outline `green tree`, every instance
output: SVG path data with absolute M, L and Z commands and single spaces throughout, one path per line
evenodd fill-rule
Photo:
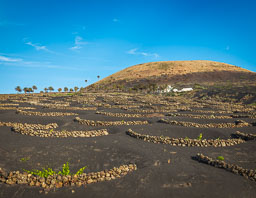
M 51 92 L 55 90 L 54 89 L 51 85 L 49 88 L 48 86 L 48 90 Z
M 18 86 L 14 89 L 18 92 L 21 92 L 22 90 L 20 86 Z
M 100 77 L 98 74 L 97 78 L 99 79 Z M 98 85 L 98 91 L 100 87 L 99 86 L 99 82 Z
M 64 87 L 64 91 L 67 92 L 68 92 L 68 88 L 66 87 Z
M 58 92 L 61 92 L 62 90 L 62 88 L 58 88 Z
M 76 93 L 79 89 L 76 85 L 74 88 L 74 89 Z
M 25 94 L 28 92 L 28 88 L 26 87 L 24 87 L 23 90 Z
M 85 87 L 84 87 L 83 91 L 87 88 Z M 87 80 L 85 80 L 85 83 L 87 83 Z M 81 87 L 80 90 L 81 91 L 82 91 Z
M 47 93 L 48 92 L 48 88 L 44 88 L 45 93 Z
M 32 88 L 34 93 L 35 90 L 37 90 L 37 86 L 33 85 Z
M 28 92 L 31 93 L 33 92 L 33 89 L 32 88 L 28 88 Z
M 74 91 L 71 87 L 70 90 L 70 92 L 73 92 Z

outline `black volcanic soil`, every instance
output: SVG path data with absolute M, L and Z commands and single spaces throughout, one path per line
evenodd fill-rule
M 61 110 L 42 108 L 43 107 L 20 102 L 20 106 L 35 107 L 36 109 L 27 111 L 54 112 L 71 112 L 78 113 L 81 119 L 108 121 L 123 120 L 148 120 L 150 125 L 95 127 L 82 125 L 74 121 L 75 116 L 53 117 L 27 116 L 15 113 L 15 110 L 0 110 L 0 122 L 12 122 L 46 124 L 55 122 L 59 125 L 58 129 L 79 130 L 108 129 L 110 135 L 90 138 L 44 138 L 18 134 L 12 131 L 10 127 L 0 127 L 0 167 L 8 171 L 40 169 L 44 167 L 50 167 L 56 170 L 61 170 L 62 165 L 68 161 L 73 172 L 86 165 L 85 173 L 107 169 L 124 164 L 135 163 L 138 169 L 118 179 L 90 184 L 82 187 L 64 187 L 52 190 L 47 194 L 38 192 L 43 188 L 24 185 L 9 185 L 0 183 L 0 198 L 14 197 L 106 197 L 213 197 L 252 198 L 256 196 L 256 182 L 219 168 L 200 163 L 192 159 L 198 152 L 216 159 L 217 156 L 223 156 L 226 162 L 235 164 L 250 169 L 256 169 L 256 144 L 255 140 L 229 147 L 176 147 L 168 145 L 150 143 L 125 135 L 128 129 L 143 134 L 160 136 L 197 138 L 199 134 L 203 133 L 203 139 L 229 138 L 231 134 L 237 131 L 256 134 L 255 127 L 231 128 L 198 128 L 175 126 L 158 122 L 159 117 L 127 118 L 112 117 L 95 114 L 96 111 Z M 184 117 L 173 117 L 165 116 L 166 119 L 204 123 L 216 123 L 233 122 L 238 119 L 199 119 Z M 98 111 L 113 112 L 132 113 L 122 109 L 104 108 L 99 106 Z M 49 101 L 66 100 L 67 97 L 50 97 Z M 71 106 L 80 106 L 82 105 L 72 101 Z M 23 162 L 19 159 L 30 157 L 28 161 Z M 255 119 L 241 119 L 250 122 L 255 122 Z M 0 103 L 18 103 L 7 101 L 0 101 Z M 105 98 L 97 96 L 97 102 Z M 214 107 L 210 110 L 218 112 Z M 129 96 L 133 98 L 138 96 Z

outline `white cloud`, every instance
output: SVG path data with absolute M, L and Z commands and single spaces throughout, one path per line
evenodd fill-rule
M 78 45 L 72 47 L 69 49 L 74 50 L 78 50 L 82 48 L 81 46 L 76 46 Z
M 136 54 L 137 48 L 135 48 L 130 50 L 126 53 L 131 54 Z
M 87 42 L 81 41 L 84 39 L 82 37 L 78 36 L 76 36 L 75 41 L 75 45 L 84 45 L 89 43 Z
M 146 56 L 150 55 L 149 54 L 144 52 L 141 52 L 141 55 Z
M 154 53 L 150 55 L 155 56 L 153 57 L 157 58 L 161 57 L 158 55 L 160 54 Z
M 0 54 L 0 61 L 5 62 L 18 62 L 22 61 L 22 59 L 14 58 L 7 57 L 5 56 L 1 56 Z
M 0 64 L 7 66 L 19 67 L 26 68 L 42 68 L 55 69 L 68 70 L 72 70 L 83 71 L 83 69 L 72 67 L 74 66 L 68 66 L 56 65 L 49 62 L 30 61 L 22 61 L 24 60 L 18 61 L 8 61 L 2 62 L 0 59 Z
M 72 66 L 68 66 L 58 65 L 51 62 L 41 61 L 32 61 L 26 60 L 19 58 L 10 58 L 10 55 L 6 54 L 0 53 L 0 65 L 17 67 L 34 68 L 41 68 L 56 69 L 67 70 L 71 70 L 84 71 L 84 68 L 77 68 Z
M 54 53 L 54 52 L 50 50 L 45 46 L 39 45 L 41 44 L 35 43 L 35 44 L 31 42 L 27 42 L 24 44 L 26 44 L 33 47 L 38 51 L 42 50 L 43 51 L 49 52 L 50 53 Z
M 39 51 L 40 50 L 47 50 L 46 46 L 41 46 L 38 44 L 33 44 L 32 42 L 28 42 L 24 44 L 26 44 L 34 47 L 34 48 Z
M 143 55 L 141 56 L 150 57 L 157 58 L 160 56 L 156 53 L 150 53 L 137 51 L 139 50 L 136 48 L 132 49 L 131 49 L 126 53 L 134 55 Z
M 81 49 L 83 45 L 87 45 L 89 43 L 85 41 L 82 40 L 84 39 L 80 36 L 76 36 L 75 38 L 75 42 L 73 47 L 69 48 L 72 50 L 77 50 Z

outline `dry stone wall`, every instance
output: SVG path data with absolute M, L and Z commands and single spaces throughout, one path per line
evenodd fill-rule
M 71 116 L 78 115 L 77 113 L 73 113 L 61 112 L 49 112 L 45 113 L 43 112 L 39 112 L 27 111 L 17 110 L 16 113 L 19 114 L 33 116 L 54 116 L 52 117 L 59 116 Z
M 82 119 L 78 117 L 76 117 L 75 120 L 76 121 L 81 124 L 92 126 L 110 126 L 127 125 L 142 125 L 149 124 L 148 121 L 102 121 L 86 120 Z
M 168 124 L 181 126 L 188 127 L 205 128 L 235 128 L 246 127 L 253 126 L 253 124 L 249 123 L 246 122 L 241 120 L 235 121 L 235 123 L 214 123 L 202 124 L 190 122 L 177 121 L 173 120 L 160 119 L 159 121 L 160 123 L 164 123 Z
M 109 170 L 100 171 L 98 172 L 84 173 L 76 175 L 62 175 L 58 174 L 50 175 L 46 178 L 35 175 L 30 174 L 26 172 L 21 173 L 20 171 L 12 171 L 8 173 L 1 168 L 0 169 L 0 183 L 5 183 L 10 185 L 19 184 L 41 187 L 45 189 L 45 190 L 49 190 L 55 188 L 60 188 L 66 186 L 78 186 L 76 187 L 85 186 L 88 184 L 106 181 L 114 180 L 126 175 L 130 172 L 137 170 L 136 164 L 130 164 L 128 165 L 122 165 L 118 167 L 115 167 Z
M 217 139 L 211 139 L 207 140 L 205 139 L 201 140 L 197 139 L 181 138 L 173 138 L 161 136 L 153 136 L 140 134 L 135 132 L 130 129 L 125 133 L 128 135 L 137 139 L 140 139 L 147 142 L 166 144 L 173 145 L 171 146 L 193 147 L 197 146 L 198 147 L 211 147 L 209 146 L 216 147 L 221 147 L 232 146 L 237 144 L 244 143 L 245 141 L 241 139 L 229 139 L 225 140 Z
M 256 181 L 256 171 L 251 169 L 252 170 L 245 169 L 237 165 L 231 164 L 229 164 L 221 160 L 215 160 L 209 157 L 202 154 L 198 154 L 193 158 L 196 160 L 202 163 L 204 163 L 215 167 L 224 169 L 233 173 L 241 175 L 248 179 L 253 180 L 251 181 Z

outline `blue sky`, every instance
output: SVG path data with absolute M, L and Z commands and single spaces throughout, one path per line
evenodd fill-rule
M 126 67 L 145 62 L 175 60 L 213 60 L 233 64 L 256 72 L 256 61 L 255 56 L 256 36 L 256 1 L 252 0 L 149 0 L 36 0 L 0 0 L 0 93 L 15 93 L 14 88 L 18 85 L 22 87 L 31 87 L 36 84 L 39 91 L 46 87 L 53 86 L 55 89 L 66 86 L 70 88 L 76 86 L 81 87 L 97 81 L 97 75 L 100 75 L 101 79 Z M 88 83 L 83 82 L 88 79 Z

